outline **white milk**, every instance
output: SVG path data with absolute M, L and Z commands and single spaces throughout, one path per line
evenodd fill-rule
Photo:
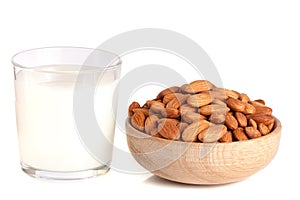
M 15 89 L 16 87 L 16 108 L 21 160 L 23 164 L 40 170 L 66 172 L 79 171 L 101 167 L 103 164 L 96 160 L 87 150 L 83 145 L 81 140 L 77 132 L 73 115 L 73 98 L 75 82 L 78 73 L 70 72 L 78 69 L 78 66 L 43 66 L 30 71 L 21 71 L 16 74 Z M 113 141 L 115 122 L 112 102 L 114 90 L 117 83 L 113 73 L 106 73 L 95 91 L 95 113 L 98 123 L 107 139 L 111 142 Z M 106 155 L 101 161 L 107 164 L 110 163 L 112 151 L 111 147 L 104 146 L 99 148 Z M 85 87 L 80 87 L 79 92 L 84 92 L 84 90 L 91 90 L 92 86 L 83 81 Z M 83 116 L 88 118 L 90 116 Z

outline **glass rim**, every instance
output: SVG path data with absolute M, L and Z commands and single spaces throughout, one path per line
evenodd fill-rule
M 37 50 L 52 49 L 77 49 L 95 51 L 105 53 L 112 55 L 116 58 L 116 62 L 114 64 L 106 66 L 105 69 L 106 70 L 112 70 L 116 68 L 122 64 L 122 61 L 120 57 L 116 54 L 109 51 L 95 48 L 82 47 L 70 46 L 49 46 L 51 47 L 47 47 L 33 48 L 21 51 L 13 55 L 11 59 L 11 63 L 16 67 L 18 67 L 25 70 L 36 70 L 36 68 L 34 67 L 29 67 L 16 61 L 16 57 L 22 54 L 32 52 Z M 88 70 L 91 71 L 100 71 L 98 70 Z M 84 66 L 84 64 L 81 65 Z M 78 71 L 77 69 L 76 71 Z

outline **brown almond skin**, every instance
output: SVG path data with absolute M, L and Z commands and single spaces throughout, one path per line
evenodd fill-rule
M 196 122 L 201 120 L 205 120 L 207 118 L 205 117 L 200 114 L 192 112 L 187 112 L 182 115 L 181 116 L 181 117 L 184 122 L 191 123 Z
M 236 112 L 235 115 L 236 118 L 240 127 L 246 127 L 247 125 L 247 120 L 246 116 L 242 113 L 240 112 Z
M 198 94 L 192 95 L 187 99 L 187 103 L 193 107 L 197 107 L 196 108 L 210 104 L 213 100 L 211 96 L 207 93 L 200 93 Z
M 179 139 L 180 137 L 180 131 L 178 126 L 179 122 L 178 120 L 170 119 L 163 119 L 165 120 L 160 119 L 159 121 L 158 119 L 158 131 L 161 136 L 167 139 L 172 140 Z
M 241 141 L 248 140 L 248 138 L 245 133 L 243 128 L 240 127 L 238 128 L 237 129 L 233 131 L 233 135 L 234 137 L 237 141 Z
M 224 89 L 214 88 L 213 90 L 209 91 L 207 91 L 211 96 L 214 100 L 217 99 L 223 102 L 229 97 L 227 96 Z
M 248 114 L 255 114 L 256 112 L 256 108 L 252 105 L 248 103 L 245 104 L 245 108 L 243 112 L 243 113 L 247 115 Z
M 140 104 L 137 102 L 132 102 L 128 109 L 128 116 L 131 116 L 129 117 L 133 116 L 134 112 L 133 113 L 133 109 L 138 108 L 140 108 Z
M 161 110 L 166 106 L 161 102 L 153 100 L 149 100 L 144 104 L 143 108 L 146 108 L 150 110 L 150 113 L 159 113 L 160 111 Z
M 173 118 L 175 119 L 179 117 L 180 115 L 179 110 L 175 108 L 166 108 L 163 110 L 161 110 L 160 114 L 164 117 L 169 118 Z
M 256 106 L 256 108 L 255 106 L 256 110 L 255 114 L 263 114 L 272 115 L 272 109 L 266 106 Z
M 262 100 L 257 100 L 249 102 L 256 108 L 256 110 L 255 114 L 263 114 L 272 115 L 272 109 L 269 107 L 265 106 L 264 101 Z
M 180 103 L 177 98 L 173 98 L 172 100 L 167 103 L 166 108 L 173 108 L 178 109 L 180 107 Z
M 146 117 L 150 116 L 149 115 L 149 109 L 145 108 L 135 108 L 131 111 L 133 111 L 133 113 L 138 112 L 142 112 L 145 116 Z
M 250 101 L 250 98 L 248 97 L 249 96 L 243 93 L 241 93 L 239 97 L 239 98 L 242 102 L 247 103 Z
M 151 106 L 156 104 L 157 105 L 162 105 L 162 103 L 158 101 L 154 100 L 147 100 L 145 104 L 144 103 L 143 108 L 145 108 L 149 109 Z
M 269 132 L 270 131 L 271 132 L 273 130 L 274 126 L 274 122 L 268 125 Z
M 169 93 L 171 94 L 166 94 L 168 95 L 164 96 L 163 100 L 162 100 L 164 104 L 166 104 L 170 102 L 171 100 L 176 99 L 178 100 L 179 104 L 183 104 L 187 99 L 189 96 L 190 98 L 190 94 L 174 93 Z
M 157 95 L 157 99 L 161 99 L 166 95 L 171 93 L 175 93 L 179 91 L 180 91 L 180 87 L 174 86 L 163 90 Z
M 237 99 L 236 99 L 229 97 L 226 101 L 228 107 L 234 111 L 239 112 L 244 112 L 245 107 L 245 103 Z
M 265 105 L 265 101 L 261 99 L 256 99 L 258 100 L 254 100 L 254 101 L 262 104 Z
M 209 119 L 209 121 L 211 121 L 212 123 L 221 124 L 219 123 L 224 123 L 225 122 L 225 118 L 226 118 L 225 114 L 212 114 Z
M 156 128 L 157 126 L 157 122 L 159 118 L 159 117 L 155 115 L 150 115 L 152 116 L 147 117 L 145 121 L 145 131 L 147 134 L 151 134 L 152 130 Z
M 156 102 L 158 103 L 153 103 L 150 108 L 149 110 L 150 114 L 154 114 L 152 113 L 157 114 L 158 114 L 163 110 L 165 109 L 164 104 L 160 102 Z
M 233 90 L 225 89 L 225 93 L 228 98 L 230 97 L 231 98 L 238 99 L 240 95 L 239 93 Z
M 201 92 L 210 90 L 215 87 L 212 83 L 206 80 L 197 80 L 190 83 L 191 84 L 186 84 L 181 87 L 181 88 L 184 92 L 192 94 Z
M 167 104 L 169 103 L 167 102 L 169 102 L 173 99 L 175 98 L 176 94 L 174 93 L 170 93 L 166 95 L 163 97 L 163 99 L 162 103 Z
M 228 143 L 233 141 L 233 139 L 231 131 L 227 131 L 220 139 L 219 141 L 221 142 Z
M 230 114 L 228 114 L 227 116 L 226 114 L 225 123 L 225 124 L 229 129 L 234 130 L 238 128 L 238 122 L 234 116 Z
M 192 142 L 197 141 L 198 137 L 198 134 L 209 127 L 209 124 L 205 123 L 193 122 L 195 123 L 193 123 L 186 127 L 182 134 L 182 140 L 186 142 Z
M 227 106 L 225 106 L 217 104 L 209 104 L 211 105 L 206 105 L 199 108 L 198 112 L 202 115 L 207 116 L 213 114 L 211 113 L 216 113 L 225 114 L 228 110 Z
M 251 126 L 252 127 L 246 127 L 245 130 L 246 133 L 249 138 L 254 139 L 252 138 L 257 138 L 261 136 L 261 134 L 258 130 Z
M 252 115 L 247 115 L 248 120 L 249 119 L 253 119 L 256 123 L 264 123 L 266 125 L 270 125 L 268 124 L 274 123 L 275 120 L 273 116 L 264 114 L 256 114 Z
M 185 104 L 181 106 L 180 107 L 179 109 L 181 114 L 188 113 L 186 112 L 196 113 L 197 111 L 197 109 L 193 107 L 189 106 L 191 105 Z
M 183 132 L 185 129 L 189 124 L 184 122 L 181 122 L 177 125 L 180 131 L 180 133 L 184 133 Z
M 167 108 L 170 107 L 178 109 L 181 105 L 185 103 L 185 101 L 191 96 L 188 94 L 184 95 L 176 93 L 175 92 L 175 97 L 171 100 L 168 102 L 166 106 Z
M 215 126 L 210 126 L 210 127 L 202 131 L 198 134 L 198 138 L 201 142 L 210 143 L 217 142 L 221 137 L 222 139 L 223 135 L 227 132 L 227 127 L 223 125 L 213 125 Z
M 272 115 L 272 108 L 265 106 L 265 101 L 261 99 L 251 101 L 247 94 L 243 93 L 239 93 L 233 90 L 218 88 L 211 83 L 205 80 L 197 80 L 179 87 L 176 86 L 162 90 L 155 99 L 147 101 L 141 108 L 139 102 L 132 102 L 128 108 L 128 113 L 130 121 L 133 127 L 150 135 L 167 139 L 187 141 L 192 142 L 201 141 L 207 142 L 211 141 L 215 134 L 205 135 L 206 128 L 197 135 L 189 135 L 186 129 L 194 123 L 205 124 L 201 127 L 211 126 L 211 127 L 223 125 L 227 130 L 218 141 L 221 142 L 230 142 L 250 139 L 266 135 L 274 130 L 275 119 Z M 200 140 L 201 137 L 209 138 L 204 141 L 204 139 Z
M 255 127 L 253 128 L 257 129 L 257 124 L 253 119 L 249 119 L 249 124 L 248 122 L 249 126 Z
M 140 111 L 136 111 L 138 112 L 134 112 L 133 116 L 131 118 L 131 123 L 133 127 L 140 131 L 144 131 L 145 117 L 145 115 Z
M 258 125 L 258 129 L 262 135 L 267 135 L 270 131 L 268 127 L 269 126 L 264 125 L 266 124 L 260 123 Z
M 213 102 L 211 103 L 223 106 L 226 106 L 227 107 L 226 103 L 222 100 L 214 98 Z
M 259 106 L 264 107 L 265 105 L 257 101 L 250 101 L 249 103 L 254 106 L 257 107 Z

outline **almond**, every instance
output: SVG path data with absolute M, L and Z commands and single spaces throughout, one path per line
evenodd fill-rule
M 273 116 L 264 114 L 255 114 L 253 115 L 248 115 L 247 117 L 248 119 L 252 119 L 257 123 L 265 123 L 263 124 L 268 125 L 270 124 L 275 122 L 273 121 L 275 121 Z
M 132 114 L 134 114 L 133 109 L 138 108 L 140 108 L 140 104 L 137 102 L 132 102 L 128 109 L 128 114 L 130 117 L 134 115 Z
M 266 124 L 260 123 L 258 124 L 258 128 L 261 134 L 263 135 L 267 135 L 270 131 L 268 127 L 269 126 L 264 125 Z
M 213 84 L 208 81 L 204 80 L 196 80 L 198 81 L 194 81 L 189 84 L 187 84 L 180 88 L 184 91 L 184 92 L 193 94 L 196 93 L 197 93 L 210 90 L 215 87 Z
M 145 116 L 146 117 L 150 116 L 149 115 L 149 109 L 143 108 L 134 108 L 132 111 L 133 113 L 138 112 L 142 112 Z
M 245 133 L 243 128 L 240 127 L 238 128 L 237 129 L 233 131 L 233 136 L 234 134 L 235 139 L 239 141 L 248 140 L 248 139 Z
M 250 127 L 246 127 L 245 130 L 246 133 L 249 138 L 254 139 L 252 138 L 257 138 L 261 136 L 261 134 L 258 130 L 251 126 Z
M 245 108 L 243 112 L 245 114 L 252 114 L 256 113 L 256 108 L 252 105 L 248 103 L 246 103 L 245 106 Z
M 260 103 L 256 102 L 252 102 L 252 104 L 256 109 L 255 115 L 256 114 L 263 114 L 272 115 L 272 109 Z
M 195 122 L 186 127 L 182 134 L 182 140 L 186 142 L 193 142 L 197 140 L 198 136 L 198 134 L 209 127 L 209 125 L 210 124 L 206 123 Z
M 166 95 L 163 97 L 163 103 L 166 104 L 172 100 L 176 97 L 176 94 L 174 93 L 170 93 Z
M 213 113 L 217 113 L 224 114 L 228 111 L 230 110 L 225 106 L 217 104 L 209 104 L 211 105 L 206 105 L 202 107 L 199 108 L 198 112 L 203 115 L 207 116 L 212 114 Z
M 128 109 L 129 120 L 133 127 L 138 130 L 155 137 L 160 137 L 172 140 L 193 142 L 197 141 L 204 142 L 228 142 L 246 140 L 266 135 L 273 131 L 275 124 L 275 119 L 272 115 L 272 109 L 266 106 L 264 100 L 260 99 L 251 101 L 248 95 L 244 93 L 240 93 L 233 90 L 218 88 L 208 81 L 204 80 L 198 80 L 178 87 L 176 86 L 164 89 L 158 94 L 156 99 L 147 101 L 142 107 L 138 102 L 131 103 Z M 219 128 L 219 131 L 215 130 Z
M 258 106 L 260 107 L 256 107 L 256 111 L 255 114 L 263 114 L 272 115 L 272 109 L 266 106 Z
M 157 126 L 157 120 L 159 119 L 158 116 L 154 115 L 152 115 L 148 117 L 147 118 L 145 121 L 145 131 L 147 134 L 151 134 L 152 130 L 156 128 Z
M 169 107 L 176 108 L 176 109 L 180 107 L 180 105 L 182 105 L 190 96 L 189 94 L 185 95 L 180 94 L 180 95 L 175 94 L 175 97 L 167 103 L 166 107 L 168 108 Z
M 197 110 L 196 108 L 192 107 L 188 104 L 186 104 L 182 105 L 179 109 L 181 114 L 183 114 L 187 112 L 195 113 Z
M 164 104 L 161 102 L 153 100 L 149 100 L 145 103 L 149 109 L 150 108 L 152 107 L 150 106 L 156 105 L 160 105 L 164 107 Z
M 229 108 L 231 109 L 238 112 L 243 112 L 245 108 L 245 103 L 237 99 L 230 97 L 226 100 L 226 102 Z
M 223 137 L 223 136 L 227 131 L 227 127 L 223 125 L 213 125 L 215 126 L 210 126 L 210 127 L 202 131 L 198 134 L 198 139 L 203 142 L 208 143 L 217 142 L 219 139 Z
M 159 120 L 158 121 L 158 131 L 161 136 L 167 139 L 173 140 L 178 139 L 179 139 L 180 136 L 180 132 L 178 127 L 179 121 L 174 119 L 161 119 Z
M 247 120 L 246 116 L 242 113 L 241 112 L 237 112 L 236 111 L 235 116 L 238 122 L 239 126 L 244 127 L 248 126 L 247 125 Z
M 255 128 L 256 130 L 257 128 L 257 124 L 253 119 L 249 119 L 249 126 L 251 126 Z
M 175 87 L 171 87 L 163 90 L 157 95 L 157 99 L 161 99 L 166 95 L 172 93 L 178 92 L 180 89 L 180 87 L 174 86 Z
M 163 110 L 165 105 L 162 103 L 157 101 L 153 101 L 154 100 L 150 101 L 146 101 L 148 102 L 146 104 L 150 106 L 148 106 L 150 109 L 150 113 L 160 113 L 161 111 L 162 110 Z
M 154 100 L 150 100 L 146 101 L 146 103 L 141 107 L 143 108 L 147 108 L 148 110 L 151 106 L 151 104 L 157 102 Z
M 184 122 L 180 122 L 177 126 L 179 127 L 180 133 L 184 133 L 183 132 L 185 129 L 189 124 Z
M 188 122 L 186 123 L 191 123 L 196 122 L 201 120 L 205 120 L 207 118 L 197 113 L 191 112 L 187 112 L 185 113 L 181 116 L 183 121 Z
M 227 131 L 220 139 L 219 141 L 222 142 L 229 143 L 227 142 L 232 142 L 233 140 L 231 131 Z
M 213 99 L 212 99 L 210 95 L 206 93 L 198 93 L 200 94 L 196 94 L 191 96 L 187 99 L 187 103 L 193 107 L 199 107 L 207 105 L 211 103 Z
M 238 99 L 240 95 L 239 93 L 233 90 L 225 89 L 224 88 L 226 96 L 231 98 Z
M 215 96 L 214 99 L 212 103 L 214 104 L 223 105 L 221 106 L 226 106 L 227 107 L 226 103 L 223 101 L 219 99 L 215 99 Z
M 239 98 L 242 102 L 247 103 L 251 100 L 250 99 L 246 94 L 242 93 L 241 93 L 239 97 Z
M 180 107 L 180 103 L 177 98 L 174 98 L 168 102 L 166 106 L 166 108 L 173 108 L 178 109 Z
M 223 101 L 225 101 L 228 97 L 226 94 L 225 90 L 222 88 L 214 88 L 213 90 L 209 91 L 206 92 L 209 93 L 213 99 L 217 99 Z
M 226 114 L 225 123 L 225 124 L 229 129 L 234 130 L 238 128 L 238 122 L 234 116 L 230 114 L 228 114 L 227 116 Z
M 133 127 L 140 131 L 144 131 L 145 115 L 144 116 L 143 112 L 139 111 L 136 111 L 131 118 L 131 123 Z
M 211 121 L 212 123 L 221 124 L 219 123 L 224 123 L 226 117 L 225 114 L 212 114 L 209 119 L 209 121 Z
M 171 118 L 178 118 L 180 115 L 179 110 L 175 108 L 166 108 L 162 110 L 161 110 L 160 114 L 164 117 Z
M 254 101 L 262 104 L 265 105 L 265 101 L 261 99 L 256 99 L 258 100 L 254 100 Z
M 259 106 L 264 107 L 265 105 L 257 101 L 250 101 L 249 103 L 256 107 Z
M 270 131 L 271 132 L 272 131 L 274 126 L 274 122 L 268 125 L 269 132 Z

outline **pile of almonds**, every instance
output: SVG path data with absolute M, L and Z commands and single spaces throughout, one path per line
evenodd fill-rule
M 155 99 L 149 100 L 141 107 L 139 103 L 134 102 L 129 106 L 128 113 L 132 126 L 138 130 L 155 137 L 159 137 L 171 140 L 175 140 L 189 142 L 229 142 L 246 140 L 260 137 L 269 134 L 274 128 L 275 119 L 272 115 L 272 109 L 266 106 L 264 101 L 260 99 L 252 101 L 246 94 L 227 89 L 217 87 L 208 81 L 204 80 L 198 80 L 179 87 L 174 87 L 168 88 L 160 92 Z

